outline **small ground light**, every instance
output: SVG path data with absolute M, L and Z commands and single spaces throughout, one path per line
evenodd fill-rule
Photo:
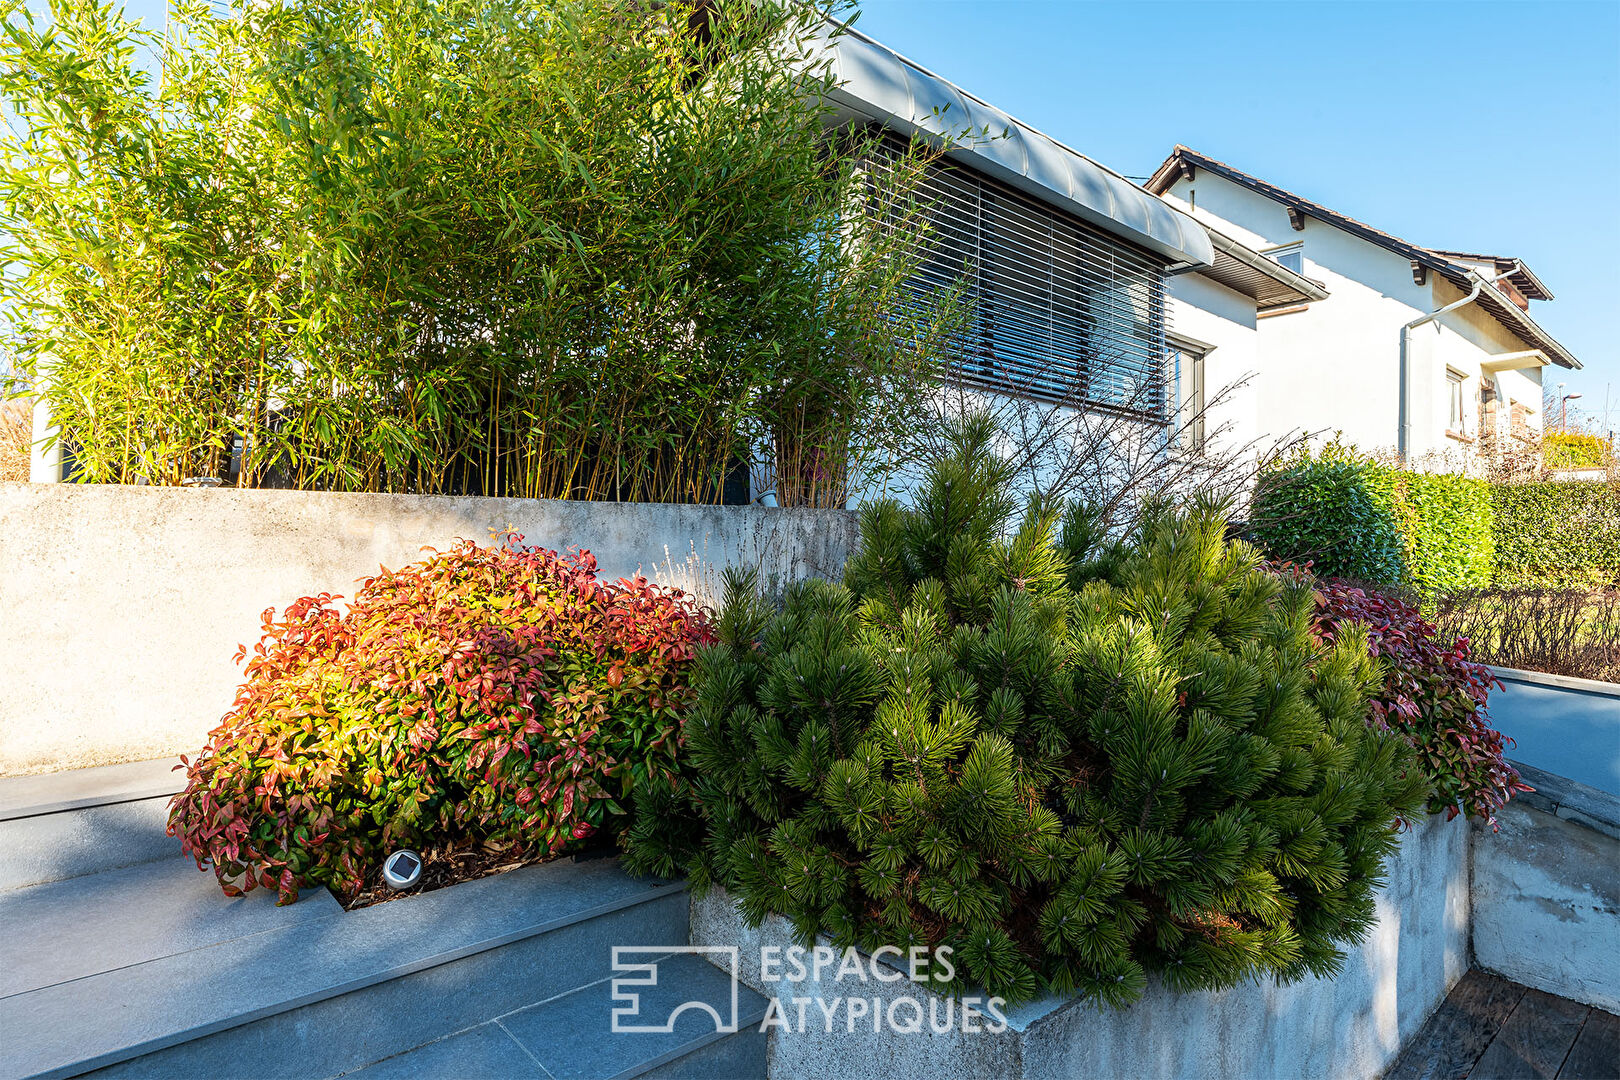
M 398 850 L 389 855 L 384 864 L 382 874 L 384 882 L 393 890 L 403 890 L 415 886 L 420 880 L 423 864 L 421 856 L 413 850 Z

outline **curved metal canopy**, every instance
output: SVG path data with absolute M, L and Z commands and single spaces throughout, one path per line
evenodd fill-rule
M 1207 231 L 1193 219 L 1115 173 L 849 28 L 828 29 L 825 41 L 830 54 L 833 103 L 909 136 L 917 133 L 951 141 L 949 155 L 1171 261 L 1173 269 L 1209 266 L 1216 256 Z

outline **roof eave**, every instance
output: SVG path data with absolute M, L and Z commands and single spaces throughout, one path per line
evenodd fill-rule
M 948 155 L 1167 260 L 1172 269 L 1211 265 L 1215 256 L 1204 227 L 1188 215 L 1121 176 L 853 29 L 832 25 L 824 38 L 831 55 L 834 84 L 827 96 L 832 103 L 907 136 L 917 136 L 946 146 Z M 974 138 L 985 131 L 990 138 Z

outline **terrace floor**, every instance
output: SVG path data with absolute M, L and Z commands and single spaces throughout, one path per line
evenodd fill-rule
M 1403 1053 L 1385 1080 L 1611 1080 L 1620 1077 L 1620 1016 L 1539 991 L 1476 969 L 1464 976 Z

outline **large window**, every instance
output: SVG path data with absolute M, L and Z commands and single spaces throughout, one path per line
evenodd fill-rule
M 963 376 L 984 388 L 1054 401 L 1122 409 L 1164 419 L 1166 407 L 1164 367 L 1166 329 L 1163 261 L 1024 193 L 951 161 L 931 162 L 919 195 L 931 207 L 932 229 L 928 254 L 913 284 L 922 301 L 961 282 L 973 303 L 974 318 L 961 347 Z M 896 139 L 869 168 L 882 169 L 903 144 Z

